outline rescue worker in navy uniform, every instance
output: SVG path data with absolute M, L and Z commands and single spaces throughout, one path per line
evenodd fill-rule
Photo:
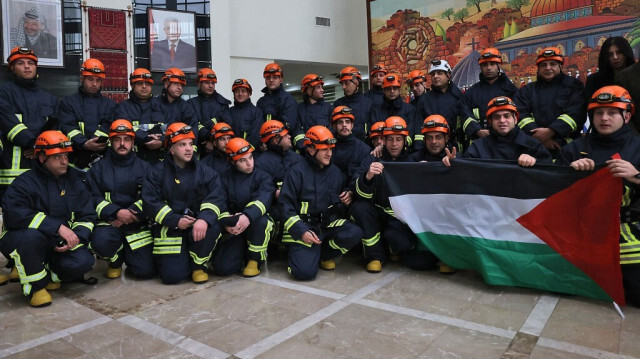
M 183 89 L 186 84 L 186 76 L 179 68 L 170 68 L 164 72 L 162 79 L 164 86 L 161 95 L 153 98 L 151 102 L 156 104 L 161 110 L 164 115 L 164 124 L 167 126 L 175 122 L 179 122 L 187 124 L 193 129 L 196 140 L 194 144 L 197 153 L 198 135 L 198 118 L 193 107 L 182 98 Z
M 303 103 L 299 104 L 298 109 L 298 120 L 292 130 L 295 136 L 294 142 L 299 150 L 303 149 L 304 134 L 311 127 L 317 125 L 321 125 L 329 128 L 331 123 L 332 106 L 328 103 L 324 102 L 324 84 L 323 77 L 316 74 L 308 74 L 302 79 L 301 86 L 301 90 L 303 97 Z
M 226 209 L 226 199 L 217 172 L 197 161 L 194 157 L 193 144 L 195 140 L 193 129 L 184 123 L 176 122 L 168 126 L 165 136 L 165 144 L 168 149 L 165 160 L 157 164 L 147 177 L 142 188 L 143 209 L 148 218 L 158 223 L 152 229 L 154 243 L 153 252 L 158 272 L 163 283 L 168 284 L 176 284 L 190 276 L 193 282 L 199 284 L 208 281 L 206 267 L 220 235 L 218 217 L 228 216 Z
M 136 133 L 135 144 L 137 148 L 137 156 L 142 159 L 153 164 L 158 162 L 161 158 L 161 152 L 163 144 L 163 132 L 161 126 L 165 121 L 162 109 L 157 103 L 152 103 L 152 86 L 154 82 L 152 75 L 146 68 L 137 68 L 130 74 L 129 78 L 132 90 L 129 94 L 129 99 L 120 103 L 116 109 L 115 118 L 129 120 L 134 127 Z
M 627 90 L 618 86 L 605 86 L 596 91 L 593 95 L 588 106 L 589 115 L 592 120 L 592 129 L 585 137 L 577 139 L 562 148 L 562 156 L 558 159 L 557 164 L 567 164 L 576 170 L 594 170 L 597 165 L 606 164 L 613 176 L 622 178 L 624 187 L 620 213 L 621 220 L 620 231 L 620 257 L 625 295 L 627 303 L 640 308 L 640 211 L 637 206 L 640 196 L 638 189 L 640 182 L 640 138 L 634 135 L 628 124 L 635 110 L 632 100 Z M 616 153 L 620 155 L 621 159 L 610 159 Z
M 481 138 L 473 142 L 469 148 L 463 153 L 463 158 L 490 159 L 496 159 L 517 161 L 518 165 L 525 167 L 530 167 L 536 164 L 552 164 L 552 158 L 550 153 L 538 140 L 527 135 L 516 125 L 518 121 L 518 113 L 515 103 L 508 97 L 501 96 L 493 99 L 488 103 L 486 115 L 490 126 L 490 135 Z M 442 159 L 446 166 L 450 165 L 452 159 L 456 157 L 455 149 L 451 152 L 446 148 L 447 155 Z
M 2 134 L 2 145 L 3 149 L 2 160 L 0 164 L 0 196 L 16 177 L 30 169 L 35 158 L 33 147 L 38 135 L 45 130 L 57 128 L 57 122 L 54 118 L 58 105 L 58 98 L 51 94 L 39 88 L 37 70 L 38 58 L 29 48 L 13 48 L 7 60 L 10 70 L 9 80 L 0 85 L 0 127 Z
M 446 60 L 432 60 L 429 70 L 429 74 L 431 79 L 431 90 L 426 92 L 421 98 L 420 111 L 419 110 L 420 120 L 437 113 L 446 119 L 451 131 L 449 138 L 449 143 L 453 146 L 459 146 L 457 139 L 458 117 L 460 113 L 460 102 L 463 94 L 454 82 L 451 81 L 451 75 L 452 69 Z
M 359 170 L 363 161 L 368 158 L 371 150 L 364 142 L 354 136 L 352 132 L 354 120 L 354 116 L 351 113 L 351 109 L 345 106 L 338 106 L 333 110 L 332 117 L 332 128 L 336 136 L 337 141 L 333 150 L 332 163 L 338 167 L 345 177 L 345 187 L 340 196 L 341 200 L 349 207 L 353 199 L 353 193 L 355 189 L 355 179 L 357 178 Z
M 370 90 L 365 93 L 364 96 L 370 99 L 373 106 L 377 106 L 381 105 L 384 101 L 384 95 L 382 86 L 384 77 L 388 74 L 388 70 L 383 63 L 378 63 L 371 68 L 370 74 L 370 78 L 369 78 L 371 86 Z
M 237 137 L 230 140 L 226 147 L 226 152 L 231 160 L 232 166 L 229 170 L 221 173 L 220 177 L 226 193 L 228 209 L 230 216 L 219 220 L 225 231 L 213 256 L 212 264 L 215 274 L 224 276 L 236 273 L 241 270 L 244 277 L 253 277 L 259 275 L 261 266 L 267 258 L 267 250 L 274 223 L 267 213 L 271 205 L 275 189 L 272 179 L 265 171 L 254 167 L 253 148 L 246 140 Z M 242 263 L 246 263 L 243 270 Z
M 62 282 L 82 281 L 85 274 L 92 269 L 95 259 L 88 249 L 87 245 L 96 217 L 88 189 L 84 181 L 84 173 L 73 168 L 69 168 L 68 155 L 72 150 L 72 144 L 61 131 L 45 131 L 38 136 L 35 142 L 34 155 L 37 161 L 32 170 L 25 172 L 13 181 L 2 200 L 5 231 L 0 239 L 0 251 L 5 257 L 13 259 L 25 296 L 29 297 L 29 304 L 34 307 L 51 305 L 52 299 L 48 291 L 60 288 Z
M 225 150 L 226 146 L 231 139 L 235 137 L 232 127 L 226 123 L 222 122 L 218 122 L 213 127 L 211 131 L 210 141 L 212 144 L 212 150 L 210 154 L 204 158 L 201 162 L 213 169 L 219 174 L 220 174 L 229 169 L 231 165 Z
M 297 280 L 311 280 L 316 277 L 319 263 L 324 270 L 333 270 L 336 266 L 335 259 L 360 243 L 362 239 L 362 230 L 346 218 L 346 211 L 339 197 L 344 186 L 343 177 L 338 168 L 331 164 L 332 151 L 336 141 L 328 128 L 321 126 L 314 126 L 308 130 L 305 136 L 305 162 L 292 168 L 286 175 L 279 198 L 284 222 L 283 243 L 288 244 L 288 271 Z
M 537 81 L 528 84 L 517 92 L 514 99 L 518 109 L 520 118 L 518 125 L 525 132 L 538 140 L 555 156 L 564 144 L 574 138 L 578 137 L 586 120 L 585 107 L 585 100 L 583 96 L 584 85 L 580 81 L 563 73 L 562 68 L 564 57 L 559 49 L 555 47 L 549 47 L 541 50 L 537 57 L 536 63 L 538 67 Z
M 137 158 L 133 150 L 135 134 L 132 124 L 128 120 L 118 119 L 111 124 L 109 135 L 111 150 L 106 151 L 104 158 L 91 167 L 87 173 L 87 180 L 90 185 L 94 208 L 98 217 L 98 221 L 91 236 L 90 247 L 98 257 L 108 260 L 107 278 L 114 279 L 121 276 L 122 264 L 126 262 L 127 270 L 136 277 L 145 279 L 154 277 L 156 272 L 152 254 L 153 241 L 147 218 L 144 216 L 141 197 L 141 190 L 150 168 L 147 162 Z
M 385 143 L 381 159 L 370 156 L 362 165 L 361 174 L 356 181 L 356 200 L 351 204 L 350 214 L 355 221 L 364 231 L 363 239 L 364 255 L 367 262 L 366 270 L 371 273 L 380 273 L 386 258 L 385 249 L 385 243 L 390 249 L 392 254 L 398 254 L 402 263 L 412 269 L 423 270 L 435 267 L 437 258 L 430 252 L 417 249 L 417 238 L 406 224 L 402 223 L 395 217 L 389 201 L 389 194 L 385 180 L 381 175 L 384 168 L 382 161 L 411 162 L 406 150 L 409 133 L 406 122 L 398 116 L 391 116 L 386 120 L 384 129 Z
M 216 91 L 217 77 L 215 72 L 210 68 L 203 68 L 198 72 L 196 80 L 198 88 L 198 96 L 189 99 L 187 102 L 192 106 L 199 123 L 198 139 L 200 142 L 198 147 L 205 148 L 201 145 L 205 145 L 211 140 L 210 134 L 214 124 L 218 122 L 230 122 L 229 107 L 231 102 Z M 205 155 L 208 151 L 200 151 L 201 157 Z
M 61 129 L 70 139 L 74 144 L 74 150 L 71 155 L 73 164 L 78 168 L 86 168 L 88 164 L 97 159 L 105 152 L 108 136 L 107 132 L 112 121 L 116 106 L 115 102 L 111 99 L 102 95 L 101 91 L 106 75 L 105 66 L 97 59 L 89 58 L 82 64 L 80 77 L 81 83 L 77 93 L 66 97 L 60 101 L 59 114 Z
M 252 87 L 246 79 L 235 79 L 232 86 L 232 91 L 234 95 L 234 105 L 230 110 L 230 120 L 229 124 L 237 131 L 239 137 L 244 138 L 256 148 L 261 146 L 259 128 L 265 122 L 262 110 L 254 105 L 250 98 L 252 94 Z
M 334 108 L 340 106 L 346 106 L 350 108 L 355 119 L 354 124 L 353 133 L 357 138 L 364 139 L 368 131 L 368 127 L 371 122 L 372 101 L 361 93 L 362 79 L 361 75 L 358 69 L 352 66 L 348 66 L 341 70 L 340 74 L 337 76 L 344 92 L 344 96 L 336 100 L 333 104 Z
M 478 61 L 481 71 L 479 77 L 480 81 L 476 83 L 467 90 L 461 98 L 460 105 L 462 128 L 466 137 L 466 143 L 489 135 L 489 126 L 486 117 L 486 107 L 491 99 L 501 96 L 505 96 L 511 98 L 515 95 L 517 88 L 501 69 L 502 59 L 498 49 L 489 47 L 482 52 Z
M 435 114 L 427 117 L 424 121 L 422 125 L 421 133 L 424 137 L 425 146 L 422 150 L 411 154 L 412 159 L 418 162 L 423 161 L 427 162 L 440 161 L 444 158 L 446 154 L 445 149 L 452 151 L 452 148 L 447 147 L 448 145 L 450 129 L 446 120 L 443 116 Z
M 298 113 L 298 105 L 293 96 L 284 90 L 283 83 L 283 72 L 280 66 L 276 63 L 270 63 L 265 66 L 263 73 L 266 86 L 261 90 L 264 94 L 257 102 L 257 106 L 261 109 L 265 117 L 265 121 L 272 119 L 278 119 L 290 128 L 296 124 Z
M 372 107 L 371 118 L 371 124 L 375 122 L 383 121 L 392 116 L 397 116 L 402 118 L 407 124 L 409 132 L 407 139 L 407 147 L 414 150 L 419 150 L 423 147 L 422 135 L 418 134 L 421 121 L 419 115 L 411 105 L 405 102 L 400 94 L 401 87 L 400 76 L 397 74 L 388 74 L 384 79 L 383 86 L 384 96 L 384 100 L 381 105 Z
M 373 149 L 380 148 L 380 150 L 384 146 L 385 140 L 383 134 L 385 123 L 384 121 L 378 121 L 373 124 L 368 135 L 369 140 L 369 144 Z
M 427 90 L 426 85 L 426 76 L 419 70 L 414 70 L 409 73 L 408 78 L 406 81 L 407 85 L 409 86 L 413 96 L 410 103 L 414 108 L 418 114 L 421 114 L 421 101 L 420 99 Z

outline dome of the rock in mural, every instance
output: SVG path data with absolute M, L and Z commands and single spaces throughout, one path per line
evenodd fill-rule
M 454 66 L 452 73 L 452 80 L 461 90 L 468 88 L 474 84 L 479 81 L 480 67 L 478 64 L 478 61 L 480 57 L 480 53 L 477 51 L 473 51 Z
M 546 15 L 555 13 L 559 13 L 573 9 L 591 6 L 593 1 L 589 0 L 536 0 L 533 5 L 531 9 L 530 17 L 532 18 Z

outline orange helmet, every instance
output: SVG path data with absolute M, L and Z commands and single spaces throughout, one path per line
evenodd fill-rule
M 135 133 L 132 124 L 128 120 L 124 119 L 118 119 L 113 121 L 110 127 L 109 138 L 114 137 L 120 135 L 124 135 L 128 136 L 135 137 Z
M 162 82 L 168 81 L 170 82 L 181 83 L 182 85 L 186 85 L 186 77 L 182 70 L 181 70 L 177 68 L 170 68 L 165 71 L 165 72 L 162 78 Z
M 316 74 L 308 74 L 302 79 L 301 84 L 301 90 L 303 93 L 305 92 L 307 87 L 313 87 L 319 84 L 324 86 L 323 76 L 320 76 Z
M 538 55 L 536 60 L 536 64 L 537 66 L 540 62 L 550 60 L 554 60 L 560 62 L 560 64 L 564 64 L 564 57 L 561 52 L 559 48 L 555 47 L 548 47 L 543 49 L 542 49 L 540 53 Z
M 372 138 L 376 137 L 383 136 L 383 134 L 385 126 L 385 122 L 384 121 L 380 121 L 375 123 L 371 126 L 369 137 Z
M 85 60 L 82 65 L 80 70 L 81 72 L 81 76 L 95 76 L 100 77 L 104 79 L 106 77 L 105 68 L 102 62 L 97 59 L 90 58 Z
M 199 71 L 197 75 L 196 82 L 206 82 L 206 81 L 210 82 L 217 83 L 217 77 L 215 72 L 210 68 L 204 68 Z
M 346 106 L 337 106 L 333 111 L 331 117 L 331 122 L 332 124 L 339 119 L 343 118 L 347 118 L 351 120 L 353 122 L 355 121 L 355 117 L 352 113 L 352 109 Z
M 634 113 L 635 109 L 632 99 L 628 91 L 622 87 L 618 86 L 606 86 L 597 90 L 593 95 L 588 104 L 588 112 L 599 107 L 612 107 L 628 111 L 632 114 Z
M 487 62 L 495 62 L 499 64 L 502 64 L 502 58 L 500 53 L 498 49 L 491 47 L 484 49 L 481 54 L 479 60 L 478 58 L 478 63 L 481 64 Z
M 260 132 L 260 138 L 262 143 L 266 143 L 273 137 L 277 135 L 282 137 L 288 134 L 289 132 L 287 128 L 281 121 L 277 120 L 269 120 L 264 123 L 261 127 Z
M 339 80 L 339 82 L 344 82 L 342 81 L 350 80 L 352 81 L 357 80 L 358 83 L 360 83 L 362 79 L 361 74 L 358 69 L 352 66 L 348 66 L 341 70 L 340 74 L 337 76 Z
M 29 59 L 34 61 L 37 66 L 38 61 L 37 57 L 32 50 L 26 47 L 16 47 L 11 50 L 11 53 L 7 59 L 7 63 L 10 65 L 15 61 L 19 59 L 24 58 Z
M 246 79 L 242 78 L 241 78 L 233 81 L 232 90 L 233 93 L 237 88 L 244 88 L 248 90 L 250 96 L 252 93 L 252 88 L 248 81 Z
M 486 118 L 489 120 L 492 114 L 497 111 L 506 110 L 514 112 L 516 120 L 517 120 L 519 116 L 517 108 L 515 104 L 509 97 L 504 96 L 500 96 L 491 100 L 488 104 L 488 108 L 486 112 Z
M 239 137 L 237 137 L 230 140 L 225 147 L 225 151 L 230 158 L 234 161 L 238 160 L 246 154 L 255 151 L 252 145 L 244 139 Z
M 283 77 L 283 72 L 280 66 L 276 63 L 270 63 L 265 66 L 265 68 L 263 72 L 263 77 L 265 78 L 269 75 L 278 75 L 282 77 Z
M 34 155 L 38 155 L 42 150 L 46 156 L 55 155 L 53 154 L 72 152 L 72 143 L 65 134 L 59 131 L 53 130 L 49 130 L 42 133 L 37 137 L 34 148 Z
M 327 149 L 335 147 L 337 141 L 334 137 L 330 130 L 323 126 L 317 125 L 312 127 L 306 132 L 303 144 L 305 148 L 306 147 L 313 147 L 318 150 L 323 149 Z
M 151 73 L 148 69 L 144 68 L 137 68 L 131 73 L 129 77 L 131 85 L 137 82 L 147 82 L 153 85 L 154 81 Z
M 228 124 L 224 122 L 218 122 L 212 127 L 211 131 L 211 135 L 213 139 L 218 139 L 218 138 L 226 135 L 230 135 L 231 137 L 235 136 L 234 132 L 231 126 Z
M 448 124 L 446 120 L 443 116 L 435 114 L 437 115 L 431 115 L 426 118 L 425 119 L 422 125 L 421 134 L 424 134 L 428 132 L 441 132 L 449 135 L 449 128 Z
M 385 122 L 385 126 L 383 132 L 383 136 L 398 134 L 408 136 L 409 134 L 407 127 L 406 121 L 398 116 L 392 116 L 387 118 Z
M 426 81 L 426 76 L 419 70 L 414 70 L 409 73 L 408 77 L 409 77 L 406 81 L 406 83 L 410 85 L 414 83 L 425 83 Z
M 388 70 L 383 63 L 379 63 L 375 65 L 371 68 L 370 76 L 378 72 L 383 72 L 381 73 L 387 74 L 388 72 Z
M 382 87 L 383 89 L 389 87 L 401 87 L 400 78 L 399 74 L 395 74 L 391 73 L 384 77 L 384 79 Z
M 183 139 L 191 139 L 195 140 L 195 136 L 193 132 L 192 127 L 184 123 L 180 122 L 176 122 L 169 125 L 165 133 L 165 146 L 169 147 L 171 145 Z

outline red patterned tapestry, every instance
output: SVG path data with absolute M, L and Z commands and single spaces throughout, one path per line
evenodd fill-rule
M 103 86 L 103 92 L 128 91 L 127 54 L 122 52 L 110 52 L 98 51 L 92 50 L 90 56 L 91 58 L 95 58 L 99 60 L 104 64 L 106 71 L 106 77 Z
M 126 50 L 126 34 L 125 13 L 121 11 L 91 8 L 89 10 L 90 40 L 90 47 L 95 48 L 121 50 Z

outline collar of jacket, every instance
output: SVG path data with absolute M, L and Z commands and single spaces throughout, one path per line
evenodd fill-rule
M 613 133 L 608 135 L 603 135 L 598 133 L 594 127 L 589 135 L 592 142 L 600 146 L 607 148 L 614 148 L 619 146 L 623 144 L 627 141 L 633 136 L 631 129 L 628 124 L 624 124 L 622 127 Z

